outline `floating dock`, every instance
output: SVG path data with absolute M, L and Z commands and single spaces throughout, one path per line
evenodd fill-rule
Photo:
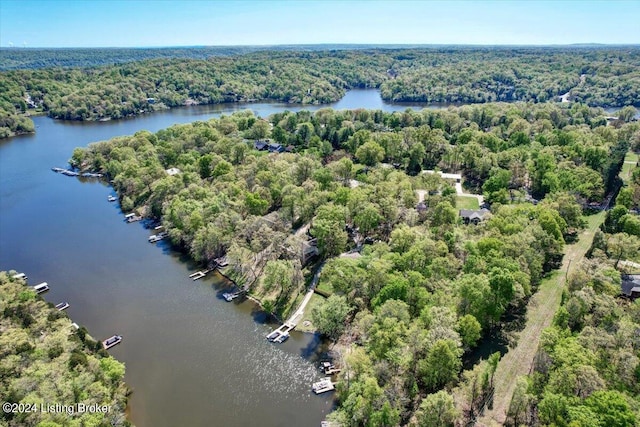
M 162 232 L 157 234 L 151 235 L 148 239 L 148 241 L 151 243 L 155 243 L 160 241 L 168 237 L 170 233 L 166 232 Z
M 118 344 L 122 341 L 122 336 L 116 335 L 113 336 L 107 339 L 102 342 L 104 349 L 108 349 Z
M 312 389 L 315 394 L 319 394 L 335 390 L 335 385 L 331 380 L 331 378 L 327 377 L 326 377 L 312 385 Z
M 125 215 L 125 222 L 130 223 L 140 221 L 144 218 L 141 216 L 139 216 L 134 213 L 130 213 Z
M 204 277 L 210 272 L 213 270 L 205 270 L 203 271 L 199 271 L 195 273 L 190 274 L 189 277 L 190 278 L 195 281 L 196 280 L 198 280 Z
M 338 368 L 332 363 L 333 362 L 328 361 L 322 361 L 320 367 L 321 371 L 326 375 L 332 375 L 337 374 L 342 370 Z
M 62 302 L 60 303 L 55 305 L 55 308 L 61 311 L 65 310 L 70 306 L 68 302 Z
M 48 286 L 47 282 L 43 282 L 39 284 L 34 286 L 33 288 L 35 292 L 39 294 L 45 292 L 49 290 L 49 286 Z
M 281 343 L 288 339 L 290 331 L 294 329 L 296 325 L 290 322 L 286 322 L 278 328 L 267 335 L 266 337 L 270 342 Z

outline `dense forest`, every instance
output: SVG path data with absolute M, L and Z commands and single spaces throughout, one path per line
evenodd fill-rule
M 231 56 L 263 51 L 317 51 L 340 50 L 356 50 L 382 48 L 410 48 L 419 46 L 405 45 L 386 45 L 382 46 L 355 44 L 317 44 L 307 45 L 297 44 L 295 45 L 278 45 L 268 46 L 262 45 L 210 46 L 170 47 L 142 48 L 22 48 L 18 47 L 0 48 L 0 71 L 61 67 L 91 67 L 162 58 L 195 59 L 206 59 L 216 56 Z
M 84 328 L 76 330 L 67 316 L 44 301 L 21 279 L 16 279 L 6 272 L 0 272 L 0 400 L 6 404 L 19 404 L 22 409 L 13 411 L 4 409 L 0 414 L 0 424 L 9 427 L 49 427 L 94 426 L 99 427 L 132 425 L 126 419 L 125 410 L 129 392 L 123 381 L 125 366 L 107 354 L 101 343 L 93 340 Z M 57 405 L 78 409 L 78 405 L 108 407 L 108 412 L 78 410 L 72 416 L 65 410 L 47 410 L 47 405 Z
M 416 112 L 349 111 L 285 112 L 261 119 L 248 111 L 212 120 L 174 126 L 153 134 L 145 131 L 76 149 L 70 163 L 79 170 L 106 173 L 118 193 L 122 208 L 162 221 L 173 243 L 205 265 L 225 254 L 229 262 L 226 272 L 259 299 L 266 310 L 283 318 L 290 313 L 317 263 L 308 264 L 305 254 L 313 237 L 324 265 L 317 289 L 325 296 L 311 310 L 312 323 L 340 349 L 344 369 L 339 386 L 339 408 L 331 416 L 345 425 L 449 425 L 467 418 L 479 397 L 489 393 L 499 353 L 462 373 L 463 360 L 491 333 L 505 329 L 516 313 L 520 312 L 544 276 L 559 266 L 565 244 L 575 241 L 584 225 L 583 208 L 600 209 L 619 186 L 618 176 L 630 145 L 640 137 L 640 125 L 630 121 L 636 111 L 609 125 L 602 109 L 579 104 L 495 103 Z M 477 225 L 465 223 L 458 209 L 469 208 L 469 197 L 458 195 L 451 182 L 427 169 L 462 173 L 466 190 L 482 193 L 491 208 Z M 452 388 L 465 384 L 467 402 L 454 404 Z M 630 407 L 629 419 L 637 419 L 638 407 Z
M 640 299 L 633 300 L 621 296 L 621 284 L 625 277 L 621 273 L 638 273 L 640 264 L 640 222 L 637 216 L 629 214 L 627 207 L 638 206 L 633 194 L 637 189 L 640 167 L 634 166 L 628 169 L 632 178 L 619 193 L 615 208 L 607 212 L 606 220 L 595 236 L 589 258 L 580 263 L 569 276 L 562 305 L 555 316 L 553 326 L 544 332 L 531 376 L 519 378 L 509 412 L 509 425 L 604 426 L 636 426 L 640 419 L 640 335 Z
M 164 57 L 95 67 L 26 69 L 3 71 L 0 76 L 0 138 L 31 131 L 33 126 L 19 119 L 19 115 L 33 111 L 44 111 L 52 118 L 70 120 L 98 120 L 117 119 L 165 108 L 187 105 L 245 101 L 272 100 L 292 103 L 319 104 L 337 101 L 348 89 L 360 87 L 380 88 L 383 99 L 391 101 L 474 103 L 501 101 L 558 102 L 560 95 L 570 92 L 567 99 L 593 106 L 616 107 L 640 104 L 640 49 L 635 47 L 617 48 L 491 48 L 449 47 L 425 49 L 296 50 L 279 50 L 261 51 L 229 56 L 225 55 L 196 59 Z M 67 54 L 72 58 L 91 55 L 90 51 L 71 52 Z M 96 58 L 112 58 L 113 52 L 94 52 Z M 144 50 L 139 53 L 142 59 L 152 55 Z M 208 52 L 204 47 L 192 54 L 199 58 L 198 52 Z

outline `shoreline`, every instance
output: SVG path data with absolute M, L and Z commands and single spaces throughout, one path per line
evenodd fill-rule
M 389 105 L 395 105 L 402 106 L 406 104 L 408 108 L 418 111 L 435 106 L 448 106 L 459 107 L 471 105 L 475 106 L 498 103 L 505 103 L 512 104 L 516 103 L 551 104 L 569 104 L 562 98 L 571 92 L 555 95 L 561 100 L 556 102 L 546 101 L 541 102 L 520 100 L 479 102 L 465 102 L 441 100 L 435 101 L 428 101 L 412 99 L 397 100 L 392 98 L 387 99 L 383 97 L 379 87 L 363 88 L 355 87 L 353 88 L 346 88 L 339 98 L 323 103 L 303 103 L 291 102 L 273 98 L 214 102 L 186 102 L 182 105 L 166 106 L 152 110 L 147 110 L 117 118 L 107 117 L 97 117 L 89 119 L 68 119 L 49 116 L 50 111 L 27 111 L 19 116 L 28 118 L 45 116 L 55 121 L 64 122 L 94 123 L 117 122 L 160 112 L 183 108 L 225 105 L 231 106 L 245 103 L 249 111 L 252 104 L 269 103 L 283 104 L 294 108 L 315 107 L 332 108 L 331 105 L 337 103 L 350 91 L 372 89 L 378 91 L 383 102 Z M 602 108 L 605 112 L 623 108 L 625 105 L 594 105 L 584 104 L 591 108 Z M 32 132 L 22 132 L 0 139 L 5 140 L 18 136 L 36 134 L 37 128 Z M 640 109 L 640 105 L 631 105 Z

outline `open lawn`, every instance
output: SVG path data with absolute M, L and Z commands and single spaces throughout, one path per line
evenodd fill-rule
M 476 197 L 462 196 L 457 196 L 456 199 L 456 207 L 459 209 L 475 210 L 479 209 L 479 202 L 477 198 Z
M 296 327 L 296 331 L 307 332 L 315 332 L 316 329 L 311 320 L 311 314 L 313 307 L 321 303 L 325 298 L 317 294 L 313 294 L 306 307 L 304 311 L 304 315 L 303 317 Z
M 317 287 L 318 290 L 327 294 L 331 294 L 334 292 L 332 284 L 327 280 L 320 282 Z
M 626 183 L 630 182 L 632 172 L 636 165 L 638 161 L 639 155 L 630 151 L 626 155 L 620 176 L 622 180 Z

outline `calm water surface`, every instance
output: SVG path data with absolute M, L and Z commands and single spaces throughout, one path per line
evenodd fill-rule
M 315 396 L 310 391 L 311 382 L 321 377 L 314 364 L 322 347 L 315 335 L 294 332 L 287 342 L 278 346 L 268 343 L 264 337 L 272 325 L 265 323 L 265 317 L 250 303 L 226 303 L 220 296 L 224 289 L 223 281 L 214 277 L 195 282 L 186 277 L 197 268 L 162 242 L 156 246 L 146 242 L 149 232 L 139 223 L 126 225 L 117 205 L 106 201 L 112 189 L 97 181 L 66 177 L 52 172 L 50 167 L 66 165 L 74 148 L 93 142 L 145 130 L 154 132 L 173 124 L 203 120 L 247 108 L 264 117 L 283 110 L 319 109 L 326 106 L 305 107 L 270 103 L 254 103 L 180 108 L 125 120 L 99 123 L 60 122 L 44 117 L 34 118 L 38 133 L 0 142 L 0 269 L 26 272 L 32 285 L 46 280 L 52 289 L 43 297 L 53 303 L 69 301 L 68 314 L 72 320 L 86 327 L 96 339 L 103 339 L 117 333 L 123 335 L 124 341 L 109 352 L 127 365 L 126 381 L 133 390 L 130 406 L 130 418 L 138 427 L 213 426 L 318 426 L 332 407 L 331 395 Z M 334 108 L 371 108 L 389 111 L 405 109 L 409 106 L 384 104 L 376 90 L 350 91 Z

